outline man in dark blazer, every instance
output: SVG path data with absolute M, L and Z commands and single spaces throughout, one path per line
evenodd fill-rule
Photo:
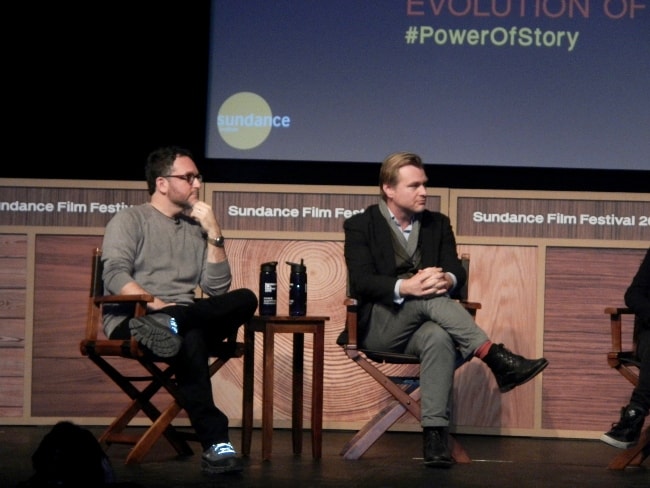
M 450 297 L 466 283 L 466 273 L 458 257 L 455 238 L 449 218 L 443 214 L 426 210 L 426 176 L 421 158 L 413 153 L 396 153 L 387 157 L 380 170 L 381 201 L 344 222 L 345 240 L 344 251 L 351 295 L 359 300 L 360 343 L 365 348 L 381 351 L 413 354 L 419 357 L 424 461 L 427 467 L 449 468 L 453 463 L 448 442 L 449 426 L 449 408 L 457 360 L 466 361 L 475 356 L 481 358 L 493 371 L 501 392 L 505 392 L 532 379 L 549 364 L 545 358 L 530 360 L 512 353 L 501 344 L 493 344 L 483 330 L 479 328 L 464 307 Z

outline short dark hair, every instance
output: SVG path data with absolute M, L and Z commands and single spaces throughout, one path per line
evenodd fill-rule
M 185 156 L 194 159 L 190 150 L 177 146 L 161 147 L 151 152 L 148 156 L 145 168 L 145 176 L 150 196 L 156 191 L 156 181 L 158 177 L 169 175 L 175 159 L 181 156 Z

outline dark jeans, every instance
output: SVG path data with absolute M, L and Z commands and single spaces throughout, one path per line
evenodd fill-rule
M 237 289 L 222 295 L 197 300 L 193 305 L 179 305 L 167 307 L 158 311 L 175 318 L 178 325 L 179 333 L 183 338 L 183 343 L 178 355 L 169 361 L 176 367 L 176 378 L 184 407 L 204 449 L 216 443 L 229 442 L 228 425 L 228 417 L 214 404 L 211 380 L 208 365 L 212 345 L 218 344 L 228 337 L 237 332 L 238 328 L 252 317 L 257 307 L 257 296 L 249 289 Z M 115 329 L 110 339 L 122 339 L 130 337 L 127 320 Z

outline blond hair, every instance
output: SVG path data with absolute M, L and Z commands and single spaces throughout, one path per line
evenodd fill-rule
M 424 166 L 420 156 L 414 153 L 406 152 L 396 152 L 386 157 L 381 165 L 379 177 L 379 188 L 382 199 L 386 200 L 387 196 L 383 189 L 383 185 L 395 186 L 398 182 L 399 176 L 399 170 L 403 167 L 411 165 L 424 170 Z

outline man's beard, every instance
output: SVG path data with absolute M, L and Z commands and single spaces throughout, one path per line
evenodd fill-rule
M 186 198 L 182 199 L 175 199 L 171 201 L 175 204 L 181 208 L 181 212 L 185 213 L 191 211 L 193 207 L 194 203 L 191 203 L 198 201 L 198 195 L 191 194 Z

